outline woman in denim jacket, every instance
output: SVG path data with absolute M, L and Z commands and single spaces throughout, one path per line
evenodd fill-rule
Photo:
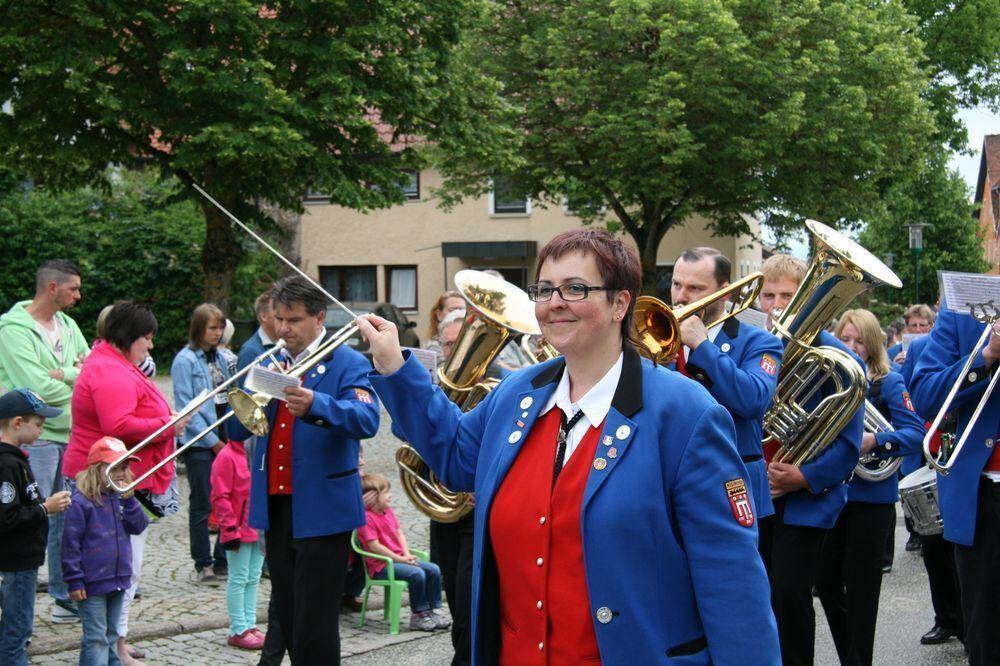
M 224 357 L 216 350 L 224 332 L 225 318 L 220 309 L 213 304 L 204 303 L 194 308 L 189 329 L 189 343 L 176 354 L 171 367 L 175 407 L 181 409 L 202 393 L 211 391 L 230 377 L 230 372 Z M 211 512 L 210 495 L 210 477 L 211 467 L 216 455 L 226 444 L 221 432 L 215 431 L 209 433 L 184 453 L 190 489 L 189 526 L 191 555 L 194 562 L 198 582 L 211 585 L 218 584 L 217 574 L 226 570 L 226 560 L 224 550 L 217 544 L 213 553 L 208 527 L 208 519 Z M 227 410 L 227 401 L 224 392 L 207 401 L 193 415 L 179 442 L 183 445 L 213 424 Z

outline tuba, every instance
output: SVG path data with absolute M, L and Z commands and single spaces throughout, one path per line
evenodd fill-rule
M 833 441 L 854 415 L 866 398 L 867 380 L 860 366 L 850 355 L 836 348 L 811 346 L 821 331 L 861 293 L 883 284 L 899 288 L 901 283 L 897 276 L 867 250 L 826 225 L 812 219 L 805 222 L 813 243 L 813 256 L 803 280 L 788 306 L 773 318 L 772 331 L 785 341 L 785 349 L 773 405 L 764 415 L 765 454 L 770 453 L 769 461 L 801 465 L 816 459 Z M 806 409 L 813 397 L 824 396 L 812 409 Z
M 895 476 L 902 462 L 902 458 L 896 457 L 887 459 L 878 457 L 873 451 L 862 455 L 855 469 L 855 474 L 861 479 L 872 482 L 878 482 Z M 865 432 L 875 434 L 883 432 L 891 432 L 895 430 L 889 421 L 870 402 L 865 400 L 864 428 Z
M 524 291 L 500 278 L 474 270 L 464 270 L 457 273 L 455 279 L 456 287 L 468 303 L 467 313 L 450 355 L 444 366 L 437 371 L 439 385 L 450 399 L 464 411 L 470 411 L 500 382 L 496 379 L 484 379 L 488 368 L 499 353 L 511 340 L 522 335 L 538 335 L 540 331 L 534 313 L 534 306 Z M 471 493 L 452 491 L 445 487 L 411 446 L 404 444 L 398 449 L 395 457 L 400 470 L 400 479 L 403 490 L 420 511 L 435 521 L 446 523 L 456 522 L 473 509 Z

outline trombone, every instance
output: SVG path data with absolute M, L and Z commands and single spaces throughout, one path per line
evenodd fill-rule
M 111 470 L 128 463 L 128 459 L 146 447 L 163 433 L 170 429 L 175 428 L 178 423 L 197 411 L 206 403 L 249 372 L 254 367 L 268 358 L 276 362 L 274 355 L 285 346 L 284 340 L 278 340 L 273 347 L 257 357 L 246 367 L 238 372 L 214 389 L 188 404 L 178 415 L 156 430 L 109 465 L 105 473 L 107 483 L 115 492 L 124 493 L 131 491 L 145 480 L 203 438 L 233 415 L 235 411 L 229 411 L 182 446 L 178 447 L 168 456 L 153 467 L 127 484 L 119 487 L 112 479 Z
M 923 449 L 924 457 L 935 470 L 943 475 L 947 475 L 953 466 L 986 405 L 1000 378 L 1000 372 L 994 372 L 991 380 L 968 422 L 962 435 L 950 450 L 942 444 L 937 456 L 932 453 L 930 447 L 933 436 L 949 411 L 961 385 L 965 380 L 973 364 L 986 344 L 988 344 L 990 335 L 994 333 L 994 327 L 1000 319 L 1000 309 L 991 300 L 985 303 L 969 304 L 969 314 L 978 322 L 987 324 L 963 366 L 923 440 Z
M 106 480 L 111 488 L 118 492 L 128 492 L 232 416 L 236 416 L 243 426 L 257 436 L 266 435 L 269 429 L 265 409 L 272 397 L 262 393 L 252 394 L 240 388 L 229 390 L 230 410 L 183 446 L 128 485 L 119 487 L 110 479 L 110 470 L 126 461 L 128 457 L 146 446 L 157 437 L 181 420 L 201 407 L 204 402 L 232 384 L 237 379 L 268 357 L 278 366 L 277 359 L 272 355 L 285 346 L 285 341 L 279 340 L 274 346 L 259 356 L 249 365 L 194 404 L 189 405 L 175 418 L 157 430 L 110 465 L 106 471 Z M 300 377 L 320 362 L 359 330 L 354 321 L 358 316 L 344 305 L 293 263 L 286 258 L 206 192 L 199 184 L 193 182 L 191 186 L 237 225 L 251 236 L 290 268 L 308 281 L 331 301 L 352 316 L 352 321 L 318 346 L 316 350 L 287 370 L 286 374 L 293 377 Z
M 705 328 L 711 328 L 742 312 L 752 305 L 756 299 L 763 285 L 763 273 L 755 272 L 693 303 L 673 309 L 662 301 L 652 296 L 641 296 L 636 300 L 634 330 L 649 351 L 654 361 L 658 363 L 670 363 L 681 348 L 680 322 L 687 318 L 696 314 L 720 300 L 727 299 L 732 295 L 736 294 L 731 311 L 725 313 L 713 322 L 705 322 Z

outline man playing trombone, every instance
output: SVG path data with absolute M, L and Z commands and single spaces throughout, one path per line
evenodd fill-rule
M 273 308 L 277 334 L 286 345 L 282 353 L 286 373 L 302 378 L 301 385 L 284 389 L 282 400 L 273 400 L 266 406 L 267 434 L 258 437 L 251 473 L 250 526 L 266 531 L 267 558 L 280 628 L 294 664 L 338 664 L 340 652 L 338 621 L 351 531 L 364 523 L 364 509 L 358 471 L 359 439 L 374 437 L 379 425 L 379 405 L 366 376 L 371 367 L 361 355 L 346 346 L 334 344 L 326 334 L 324 323 L 327 299 L 323 292 L 302 276 L 291 276 L 276 283 L 273 293 Z M 247 440 L 252 433 L 230 419 L 230 437 Z
M 950 311 L 942 304 L 938 320 L 918 361 L 912 377 L 911 394 L 918 412 L 928 418 L 939 411 L 948 411 L 957 417 L 957 439 L 969 435 L 964 445 L 952 453 L 950 473 L 938 475 L 938 489 L 945 539 L 955 543 L 955 562 L 960 585 L 965 644 L 969 652 L 969 663 L 975 665 L 1000 663 L 1000 645 L 993 633 L 1000 617 L 996 602 L 1000 595 L 1000 569 L 996 565 L 1000 552 L 1000 425 L 1000 391 L 986 392 L 991 379 L 1000 369 L 1000 323 L 996 318 L 983 324 L 970 316 Z M 985 402 L 977 420 L 972 417 L 981 402 Z M 958 390 L 950 404 L 948 399 L 953 387 Z M 993 327 L 984 344 L 987 326 Z
M 762 518 L 774 513 L 762 451 L 762 418 L 772 402 L 783 350 L 781 342 L 763 329 L 742 323 L 734 317 L 730 317 L 720 326 L 706 327 L 705 322 L 716 322 L 725 315 L 725 299 L 721 298 L 707 305 L 698 316 L 687 317 L 680 322 L 680 333 L 683 346 L 675 362 L 676 368 L 704 385 L 716 400 L 730 412 L 736 426 L 738 452 L 747 468 L 757 517 Z M 685 250 L 675 264 L 671 287 L 673 307 L 684 306 L 709 296 L 729 285 L 731 277 L 731 261 L 715 249 L 706 246 Z

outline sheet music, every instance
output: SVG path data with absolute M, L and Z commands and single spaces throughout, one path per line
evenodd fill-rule
M 301 379 L 297 377 L 292 377 L 283 373 L 271 370 L 256 364 L 248 373 L 244 388 L 253 393 L 261 393 L 279 399 L 284 399 L 283 388 L 301 385 Z
M 748 308 L 736 315 L 737 320 L 742 323 L 764 329 L 767 329 L 767 315 L 762 311 L 751 308 Z
M 424 349 L 408 347 L 402 347 L 403 350 L 409 350 L 414 357 L 431 373 L 433 381 L 437 383 L 437 371 L 439 360 L 439 355 L 436 351 Z
M 994 305 L 1000 308 L 1000 275 L 986 275 L 965 273 L 949 271 L 938 271 L 938 278 L 944 307 L 956 313 L 970 315 L 969 304 L 979 304 L 993 301 Z
M 907 352 L 911 344 L 916 340 L 927 336 L 927 333 L 920 333 L 916 334 L 904 333 L 902 337 L 902 351 Z

